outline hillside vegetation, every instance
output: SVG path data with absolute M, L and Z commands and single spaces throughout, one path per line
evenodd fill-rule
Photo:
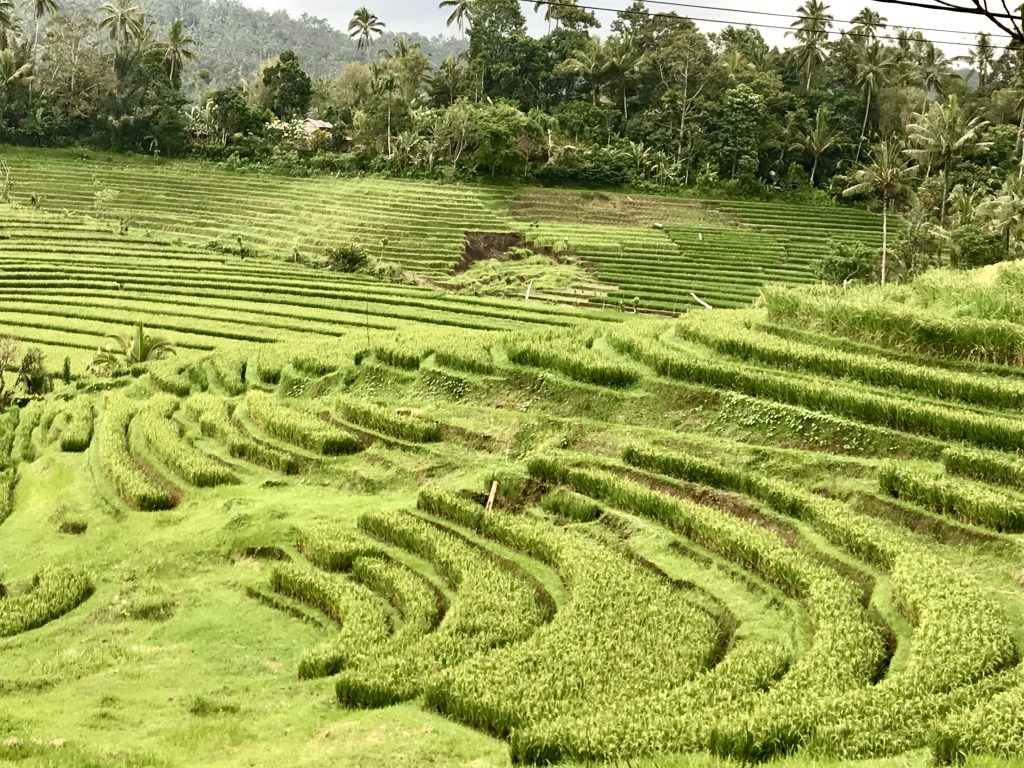
M 931 273 L 912 285 L 857 289 L 770 288 L 759 309 L 695 311 L 670 321 L 531 302 L 460 296 L 319 271 L 277 260 L 203 251 L 198 205 L 196 221 L 169 236 L 134 220 L 124 235 L 104 222 L 13 207 L 4 223 L 3 326 L 56 359 L 70 355 L 74 376 L 0 420 L 0 658 L 0 756 L 23 765 L 187 765 L 200 753 L 209 765 L 490 765 L 655 760 L 657 765 L 724 765 L 780 759 L 794 767 L 873 757 L 882 765 L 991 764 L 1021 758 L 1024 632 L 1024 419 L 1023 271 L 1013 264 L 974 273 Z M 143 315 L 180 352 L 106 379 L 79 368 L 90 341 Z M 712 232 L 718 205 L 665 203 L 663 231 L 611 218 L 612 199 L 595 201 L 572 234 L 606 226 L 660 235 L 673 232 L 670 216 L 699 232 Z M 458 187 L 447 191 L 478 216 L 502 217 L 524 201 Z M 169 217 L 149 183 L 116 199 L 136 216 Z M 270 249 L 297 233 L 276 234 L 272 218 L 252 218 L 245 231 Z M 784 221 L 750 223 L 758 237 L 783 237 Z M 89 199 L 68 181 L 63 206 Z

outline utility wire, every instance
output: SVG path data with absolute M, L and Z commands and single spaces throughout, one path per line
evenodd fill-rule
M 1024 12 L 1019 9 L 1016 15 L 1011 13 L 1007 4 L 1007 0 L 1000 0 L 1004 12 L 993 11 L 988 9 L 988 0 L 974 0 L 974 7 L 966 7 L 957 5 L 949 0 L 937 0 L 938 7 L 913 0 L 876 0 L 876 2 L 937 10 L 945 12 L 982 16 L 988 19 L 1018 42 L 1024 43 L 1024 20 L 1022 16 Z
M 553 8 L 571 8 L 615 14 L 631 17 L 659 18 L 669 20 L 678 20 L 685 18 L 695 22 L 710 23 L 732 26 L 740 26 L 768 30 L 792 31 L 793 27 L 763 23 L 752 24 L 737 20 L 728 20 L 700 17 L 689 15 L 682 17 L 675 14 L 651 11 L 638 11 L 555 0 L 519 0 L 524 3 L 531 2 L 536 6 L 545 6 Z M 845 36 L 875 40 L 901 41 L 899 37 L 892 35 L 861 33 L 845 30 L 821 30 L 822 35 Z M 974 43 L 945 40 L 931 40 L 934 45 L 974 48 Z M 1019 49 L 1013 46 L 993 46 L 994 51 L 1010 51 Z M 694 5 L 689 7 L 717 10 L 715 8 Z M 745 13 L 745 11 L 733 11 Z M 918 31 L 914 27 L 912 31 Z
M 645 0 L 653 5 L 714 11 L 723 12 L 740 13 L 747 15 L 803 20 L 810 17 L 798 14 L 749 10 L 671 1 L 672 0 Z M 915 31 L 945 34 L 966 34 L 961 30 L 921 27 L 913 27 Z M 900 26 L 883 22 L 879 24 L 872 24 L 864 25 L 879 29 L 883 29 Z M 859 25 L 860 23 L 853 20 L 843 20 L 833 19 L 834 24 L 842 24 Z M 999 33 L 987 33 L 989 37 L 1011 39 L 1012 35 Z M 875 2 L 883 2 L 886 0 L 875 0 Z M 936 8 L 937 11 L 943 8 Z
M 923 2 L 917 2 L 913 0 L 873 0 L 873 2 L 919 8 L 931 10 L 981 16 L 1015 21 L 1019 23 L 1022 16 L 1006 12 L 989 11 L 977 6 L 973 7 L 967 7 L 959 6 L 937 0 L 938 4 Z

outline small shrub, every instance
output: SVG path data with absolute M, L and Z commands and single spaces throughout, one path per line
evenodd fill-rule
M 190 714 L 197 717 L 205 717 L 226 714 L 237 714 L 240 710 L 239 706 L 233 703 L 221 702 L 201 696 L 194 696 L 190 698 L 187 709 Z
M 347 244 L 338 246 L 330 247 L 325 251 L 325 258 L 327 269 L 338 272 L 353 273 L 361 269 L 366 265 L 368 258 L 364 249 L 360 246 L 353 244 Z

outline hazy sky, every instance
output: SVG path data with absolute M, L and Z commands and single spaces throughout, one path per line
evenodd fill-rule
M 400 32 L 419 32 L 426 35 L 444 34 L 447 14 L 439 9 L 437 0 L 242 0 L 245 4 L 270 10 L 283 9 L 294 15 L 306 13 L 327 19 L 336 28 L 345 29 L 353 11 L 365 4 L 385 22 L 389 30 Z M 718 11 L 687 7 L 682 3 L 646 1 L 650 11 L 674 12 L 695 18 L 720 21 L 699 21 L 700 26 L 709 32 L 720 30 L 727 24 L 760 26 L 768 44 L 784 46 L 788 44 L 784 31 L 767 28 L 773 26 L 788 27 L 793 19 L 749 14 L 753 11 L 793 14 L 799 5 L 799 0 L 767 3 L 762 0 L 691 0 L 691 4 L 728 9 Z M 944 30 L 964 30 L 960 32 L 926 32 L 933 41 L 972 42 L 977 31 L 1000 32 L 984 18 L 933 10 L 917 9 L 861 0 L 833 0 L 830 4 L 832 13 L 838 21 L 851 19 L 865 4 L 881 13 L 893 26 L 926 27 Z M 541 34 L 547 29 L 542 14 L 534 14 L 532 1 L 524 0 L 524 12 L 533 32 Z M 625 8 L 630 0 L 584 0 L 581 4 L 614 9 Z M 944 46 L 950 56 L 967 52 L 966 46 Z M 614 13 L 600 14 L 605 27 Z M 1007 41 L 994 37 L 994 42 L 1002 46 Z M 837 23 L 837 29 L 847 27 Z

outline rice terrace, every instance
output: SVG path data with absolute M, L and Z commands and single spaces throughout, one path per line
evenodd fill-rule
M 626 766 L 712 768 L 752 765 L 902 768 L 1024 766 L 1024 63 L 1021 15 L 979 2 L 804 5 L 766 16 L 715 7 L 686 18 L 678 4 L 447 0 L 408 17 L 434 36 L 392 33 L 413 5 L 385 0 L 325 20 L 257 10 L 229 0 L 0 3 L 0 766 Z

